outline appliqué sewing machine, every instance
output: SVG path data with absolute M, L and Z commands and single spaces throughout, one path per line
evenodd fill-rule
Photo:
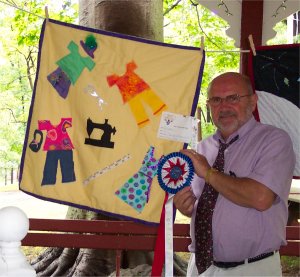
M 89 137 L 85 139 L 85 144 L 93 145 L 94 146 L 110 148 L 114 148 L 114 142 L 111 141 L 111 134 L 115 135 L 116 131 L 116 128 L 111 126 L 112 125 L 108 124 L 108 118 L 107 120 L 106 118 L 104 123 L 94 123 L 89 117 L 87 120 L 87 128 L 86 126 L 87 132 Z M 95 139 L 90 137 L 95 128 L 99 129 L 103 131 L 103 133 L 100 139 Z

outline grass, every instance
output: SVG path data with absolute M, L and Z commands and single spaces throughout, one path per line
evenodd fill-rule
M 283 276 L 300 276 L 300 258 L 298 257 L 281 256 L 281 262 L 283 274 Z
M 46 248 L 47 247 L 37 247 L 25 246 L 21 246 L 21 250 L 24 254 L 29 262 L 31 262 L 43 252 Z

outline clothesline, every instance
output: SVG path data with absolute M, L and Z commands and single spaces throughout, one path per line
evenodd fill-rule
M 11 4 L 6 2 L 0 1 L 0 3 L 2 3 L 9 6 L 19 10 L 27 13 L 33 15 L 42 19 L 45 19 L 45 17 L 38 15 L 34 13 L 28 11 L 21 8 L 16 5 Z
M 205 50 L 205 53 L 249 53 L 252 51 L 250 50 Z
M 242 53 L 248 53 L 251 51 L 249 50 L 205 50 L 206 53 L 235 53 L 233 52 Z M 11 4 L 6 2 L 4 2 L 0 0 L 0 3 L 2 3 L 12 7 L 19 10 L 27 13 L 38 17 L 42 19 L 46 19 L 46 17 L 38 15 L 34 13 L 28 11 L 21 8 L 16 5 Z

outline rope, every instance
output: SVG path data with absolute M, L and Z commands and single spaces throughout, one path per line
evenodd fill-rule
M 19 10 L 27 13 L 33 15 L 42 19 L 45 19 L 45 17 L 41 16 L 36 14 L 23 9 L 19 7 L 15 4 L 11 4 L 6 2 L 0 1 L 0 3 L 4 4 Z
M 205 50 L 206 53 L 231 53 L 235 52 L 240 53 L 248 53 L 251 51 L 249 50 Z M 45 19 L 46 17 L 41 16 L 34 13 L 32 13 L 19 7 L 15 4 L 11 4 L 6 2 L 4 2 L 0 0 L 0 3 L 2 3 L 6 5 L 10 6 L 14 8 L 27 13 L 38 17 L 42 19 Z
M 248 50 L 205 50 L 205 52 L 211 52 L 209 53 L 218 52 L 223 52 L 221 53 L 229 52 L 229 53 L 233 52 L 244 53 L 248 53 L 252 51 Z

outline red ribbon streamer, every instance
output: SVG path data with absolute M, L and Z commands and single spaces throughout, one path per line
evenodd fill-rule
M 153 260 L 151 276 L 153 277 L 156 276 L 161 276 L 164 263 L 165 263 L 165 205 L 168 199 L 168 194 L 166 191 L 161 215 L 159 227 L 155 246 L 154 255 L 154 260 Z

